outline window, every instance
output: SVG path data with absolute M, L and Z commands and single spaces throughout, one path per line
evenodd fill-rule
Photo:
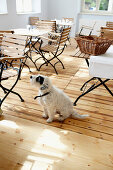
M 41 11 L 41 0 L 16 0 L 16 9 L 18 14 L 25 13 L 40 13 Z
M 100 13 L 98 14 L 104 13 L 102 14 L 108 13 L 106 14 L 110 13 L 113 14 L 113 0 L 82 0 L 83 3 L 82 8 L 82 12 L 95 13 Z
M 0 14 L 6 14 L 7 12 L 7 4 L 6 0 L 0 0 Z

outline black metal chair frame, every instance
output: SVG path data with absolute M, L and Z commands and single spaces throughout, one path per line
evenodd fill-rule
M 82 91 L 83 91 L 81 95 L 78 96 L 73 105 L 76 106 L 77 103 L 79 99 L 93 90 L 102 85 L 104 86 L 109 93 L 113 96 L 113 92 L 111 92 L 111 91 L 105 83 L 109 81 L 111 79 L 107 79 L 103 80 L 101 78 L 97 77 L 92 77 L 92 78 L 85 82 L 80 89 Z M 85 91 L 87 84 L 93 80 L 96 80 L 100 82 L 98 85 L 97 82 L 92 85 Z M 89 68 L 89 63 L 88 59 L 85 59 L 87 63 L 87 64 Z
M 40 57 L 37 59 L 35 61 L 36 63 L 39 58 L 44 58 L 43 59 L 45 62 L 44 63 L 40 65 L 39 70 L 40 72 L 41 67 L 46 64 L 46 65 L 50 64 L 54 69 L 56 73 L 57 74 L 58 74 L 57 69 L 56 71 L 55 65 L 60 62 L 63 68 L 64 69 L 65 69 L 64 65 L 60 59 L 57 57 L 61 54 L 62 54 L 66 46 L 66 43 L 62 49 L 62 50 L 58 55 L 58 51 L 59 47 L 57 49 L 55 53 L 51 53 L 53 54 L 53 57 L 50 59 L 49 60 L 47 59 L 46 58 L 44 55 L 46 52 L 49 53 L 48 51 L 42 51 L 40 47 L 40 51 L 41 57 Z M 59 61 L 55 62 L 54 66 L 51 62 L 53 59 L 54 59 L 57 59 Z
M 78 35 L 81 36 L 85 36 L 81 34 L 84 28 L 84 27 L 83 25 Z M 93 28 L 91 28 L 89 33 L 88 36 L 90 36 L 92 34 Z M 88 29 L 90 28 L 85 28 Z
M 31 35 L 27 42 L 26 47 L 27 47 L 30 49 L 24 54 L 26 58 L 23 64 L 23 67 L 25 65 L 29 70 L 30 73 L 31 71 L 29 65 L 26 64 L 27 59 L 29 59 L 34 65 L 37 71 L 39 71 L 37 66 L 35 62 L 33 61 L 31 53 L 33 52 L 32 48 L 36 49 L 35 50 L 35 53 L 38 53 L 38 51 L 35 47 L 35 45 L 38 41 L 38 39 L 36 36 L 37 40 L 37 41 L 33 43 L 32 41 L 32 37 Z M 29 52 L 30 54 L 31 55 L 28 54 Z
M 66 46 L 66 41 L 63 46 L 59 51 L 60 41 L 61 40 L 63 31 L 62 31 L 59 42 L 59 44 L 55 52 L 55 53 L 47 51 L 42 50 L 41 47 L 43 43 L 43 39 L 42 41 L 39 37 L 38 42 L 40 43 L 39 50 L 37 54 L 40 54 L 42 56 L 38 58 L 35 60 L 35 64 L 41 57 L 44 61 L 44 63 L 42 63 L 38 69 L 40 72 L 41 67 L 44 65 L 48 66 L 49 63 L 54 69 L 57 75 L 58 73 L 55 66 L 56 66 L 57 63 L 61 63 L 61 64 L 63 68 L 64 69 L 65 69 L 64 65 L 60 59 L 57 57 L 62 54 Z M 45 56 L 46 53 L 50 53 L 54 56 L 50 59 L 47 59 Z M 54 66 L 51 62 L 53 59 L 54 59 L 57 59 L 59 61 L 55 62 Z M 51 40 L 50 40 L 51 42 L 53 41 Z M 68 41 L 68 36 L 67 39 Z M 35 48 L 34 46 L 33 48 Z

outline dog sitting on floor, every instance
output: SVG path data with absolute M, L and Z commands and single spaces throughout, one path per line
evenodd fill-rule
M 73 118 L 83 119 L 88 117 L 88 115 L 81 115 L 76 112 L 73 108 L 73 105 L 70 99 L 63 91 L 52 85 L 51 81 L 50 81 L 49 77 L 41 75 L 32 75 L 30 78 L 31 84 L 34 85 L 39 88 L 39 95 L 34 98 L 34 99 L 38 98 L 40 103 L 44 110 L 43 118 L 48 118 L 47 121 L 48 123 L 53 121 L 55 114 L 59 114 L 58 120 L 61 121 L 62 121 L 71 116 Z

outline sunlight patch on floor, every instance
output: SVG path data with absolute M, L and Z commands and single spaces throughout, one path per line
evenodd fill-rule
M 33 162 L 29 161 L 25 161 L 23 166 L 22 166 L 21 170 L 30 170 L 32 166 Z
M 53 170 L 53 166 L 54 162 L 50 161 L 48 162 L 47 160 L 40 158 L 39 159 L 34 161 L 32 167 L 31 166 L 30 170 Z M 26 169 L 21 169 L 24 170 L 28 170 Z M 32 158 L 34 157 L 30 157 L 30 159 Z
M 28 160 L 30 160 L 42 162 L 53 164 L 54 162 L 55 161 L 51 159 L 38 156 L 28 155 L 27 159 L 28 157 Z
M 31 152 L 26 158 L 27 162 L 28 160 L 28 167 L 30 164 L 29 162 L 32 162 L 32 170 L 38 169 L 43 170 L 53 170 L 53 168 L 55 165 L 57 163 L 64 160 L 65 154 L 66 148 L 67 150 L 67 145 L 65 145 L 61 142 L 60 135 L 59 135 L 53 131 L 48 129 L 44 129 L 36 141 L 36 142 L 33 148 L 32 146 Z M 68 131 L 61 130 L 63 131 L 60 133 L 67 134 L 68 134 Z M 21 170 L 23 170 L 22 168 Z M 24 163 L 25 165 L 25 162 Z
M 74 58 L 70 57 L 71 58 L 67 57 L 66 57 L 62 60 L 65 61 L 74 61 Z
M 66 135 L 70 132 L 66 130 L 61 130 L 60 132 Z
M 67 146 L 63 144 L 60 140 L 60 136 L 52 131 L 47 129 L 43 131 L 37 142 L 37 144 L 44 144 L 51 147 L 64 150 L 68 147 Z
M 20 127 L 14 122 L 9 120 L 1 120 L 0 122 L 0 126 L 3 126 L 15 129 Z
M 78 77 L 83 78 L 87 77 L 88 79 L 89 73 L 89 72 L 85 70 L 84 71 L 82 70 L 83 71 L 79 70 L 78 73 L 77 71 L 75 75 Z
M 58 150 L 57 153 L 55 149 L 54 151 L 49 151 L 49 148 L 48 151 L 46 147 L 46 149 L 44 148 L 42 149 L 32 149 L 31 151 L 34 153 L 41 154 L 47 156 L 55 157 L 56 158 L 63 158 L 63 154 L 62 153 L 58 153 Z

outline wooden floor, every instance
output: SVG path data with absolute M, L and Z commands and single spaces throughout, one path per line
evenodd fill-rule
M 1 118 L 0 125 L 0 170 L 90 170 L 113 170 L 113 103 L 113 99 L 103 87 L 100 87 L 89 94 L 80 99 L 75 108 L 80 114 L 90 114 L 89 118 L 81 121 L 69 118 L 62 123 L 60 123 L 56 120 L 50 124 L 46 123 L 46 120 L 42 118 L 42 109 L 33 98 L 37 95 L 37 89 L 34 89 L 30 84 L 29 77 L 33 74 L 38 74 L 30 62 L 32 73 L 29 73 L 27 68 L 24 68 L 21 79 L 14 90 L 19 92 L 25 100 L 23 104 L 16 95 L 10 94 L 2 105 L 3 115 Z M 88 69 L 84 59 L 80 59 L 72 56 L 75 52 L 75 45 L 73 40 L 72 45 L 67 47 L 64 53 L 61 58 L 65 66 L 64 70 L 62 69 L 60 64 L 57 65 L 58 75 L 56 75 L 53 69 L 49 66 L 44 66 L 39 73 L 41 74 L 48 75 L 51 79 L 54 85 L 62 89 L 72 99 L 72 103 L 80 94 L 80 88 L 84 81 L 89 80 Z M 8 83 L 4 81 L 3 84 L 10 86 L 14 79 L 13 76 Z M 112 91 L 113 89 L 113 85 L 111 80 L 108 84 Z M 2 97 L 4 95 L 0 90 L 0 96 Z

